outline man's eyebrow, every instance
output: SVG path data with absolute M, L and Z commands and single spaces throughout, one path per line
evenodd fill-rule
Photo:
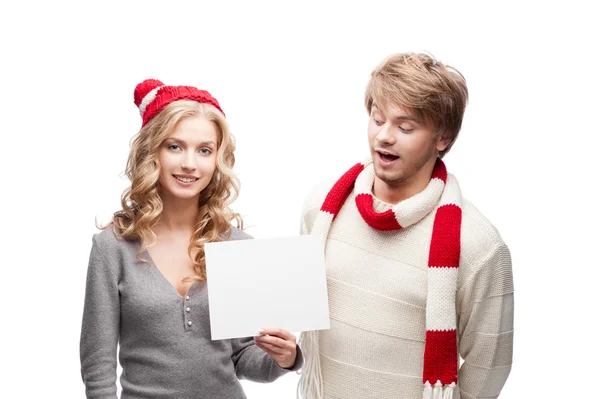
M 418 122 L 416 123 L 421 123 L 421 120 L 418 118 L 412 116 L 404 115 L 398 115 L 400 116 L 396 116 L 395 120 L 402 121 L 406 120 L 411 121 Z
M 412 121 L 420 124 L 424 123 L 422 119 L 415 116 L 405 115 L 397 115 L 394 119 L 394 120 L 399 121 Z M 376 106 L 375 102 L 372 106 L 372 110 L 382 113 L 382 111 Z

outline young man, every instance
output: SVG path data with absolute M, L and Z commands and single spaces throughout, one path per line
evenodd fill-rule
M 317 185 L 306 199 L 302 219 L 302 234 L 317 234 L 324 240 L 331 325 L 331 329 L 301 334 L 301 346 L 307 358 L 298 389 L 305 399 L 341 398 L 345 399 L 496 398 L 499 394 L 511 370 L 513 333 L 513 284 L 510 252 L 496 229 L 474 206 L 462 197 L 456 177 L 448 173 L 441 159 L 450 150 L 460 130 L 468 96 L 465 79 L 458 71 L 424 54 L 391 55 L 373 71 L 366 90 L 365 103 L 369 116 L 368 135 L 371 158 L 352 167 L 338 182 Z

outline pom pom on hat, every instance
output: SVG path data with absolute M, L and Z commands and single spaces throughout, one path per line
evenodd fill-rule
M 134 101 L 135 105 L 139 107 L 142 101 L 147 94 L 151 91 L 159 87 L 165 85 L 161 81 L 154 79 L 147 79 L 137 85 L 134 91 Z

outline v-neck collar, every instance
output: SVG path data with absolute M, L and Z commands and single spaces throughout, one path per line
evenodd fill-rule
M 142 256 L 150 263 L 150 270 L 157 278 L 163 282 L 163 285 L 167 285 L 169 290 L 175 294 L 178 298 L 182 300 L 185 298 L 189 297 L 193 287 L 195 286 L 198 281 L 192 282 L 183 296 L 178 291 L 175 286 L 173 286 L 160 270 L 152 258 L 148 250 L 146 249 L 142 252 Z

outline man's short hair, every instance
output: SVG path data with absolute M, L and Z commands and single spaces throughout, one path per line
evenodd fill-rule
M 468 99 L 468 92 L 464 76 L 455 68 L 441 63 L 430 55 L 419 53 L 403 53 L 390 56 L 377 66 L 372 72 L 365 94 L 365 103 L 366 109 L 370 114 L 373 104 L 383 107 L 391 106 L 403 106 L 417 118 L 430 121 L 433 125 L 436 132 L 449 141 L 447 148 L 438 155 L 442 157 L 448 152 L 454 143 L 461 128 L 464 113 Z

